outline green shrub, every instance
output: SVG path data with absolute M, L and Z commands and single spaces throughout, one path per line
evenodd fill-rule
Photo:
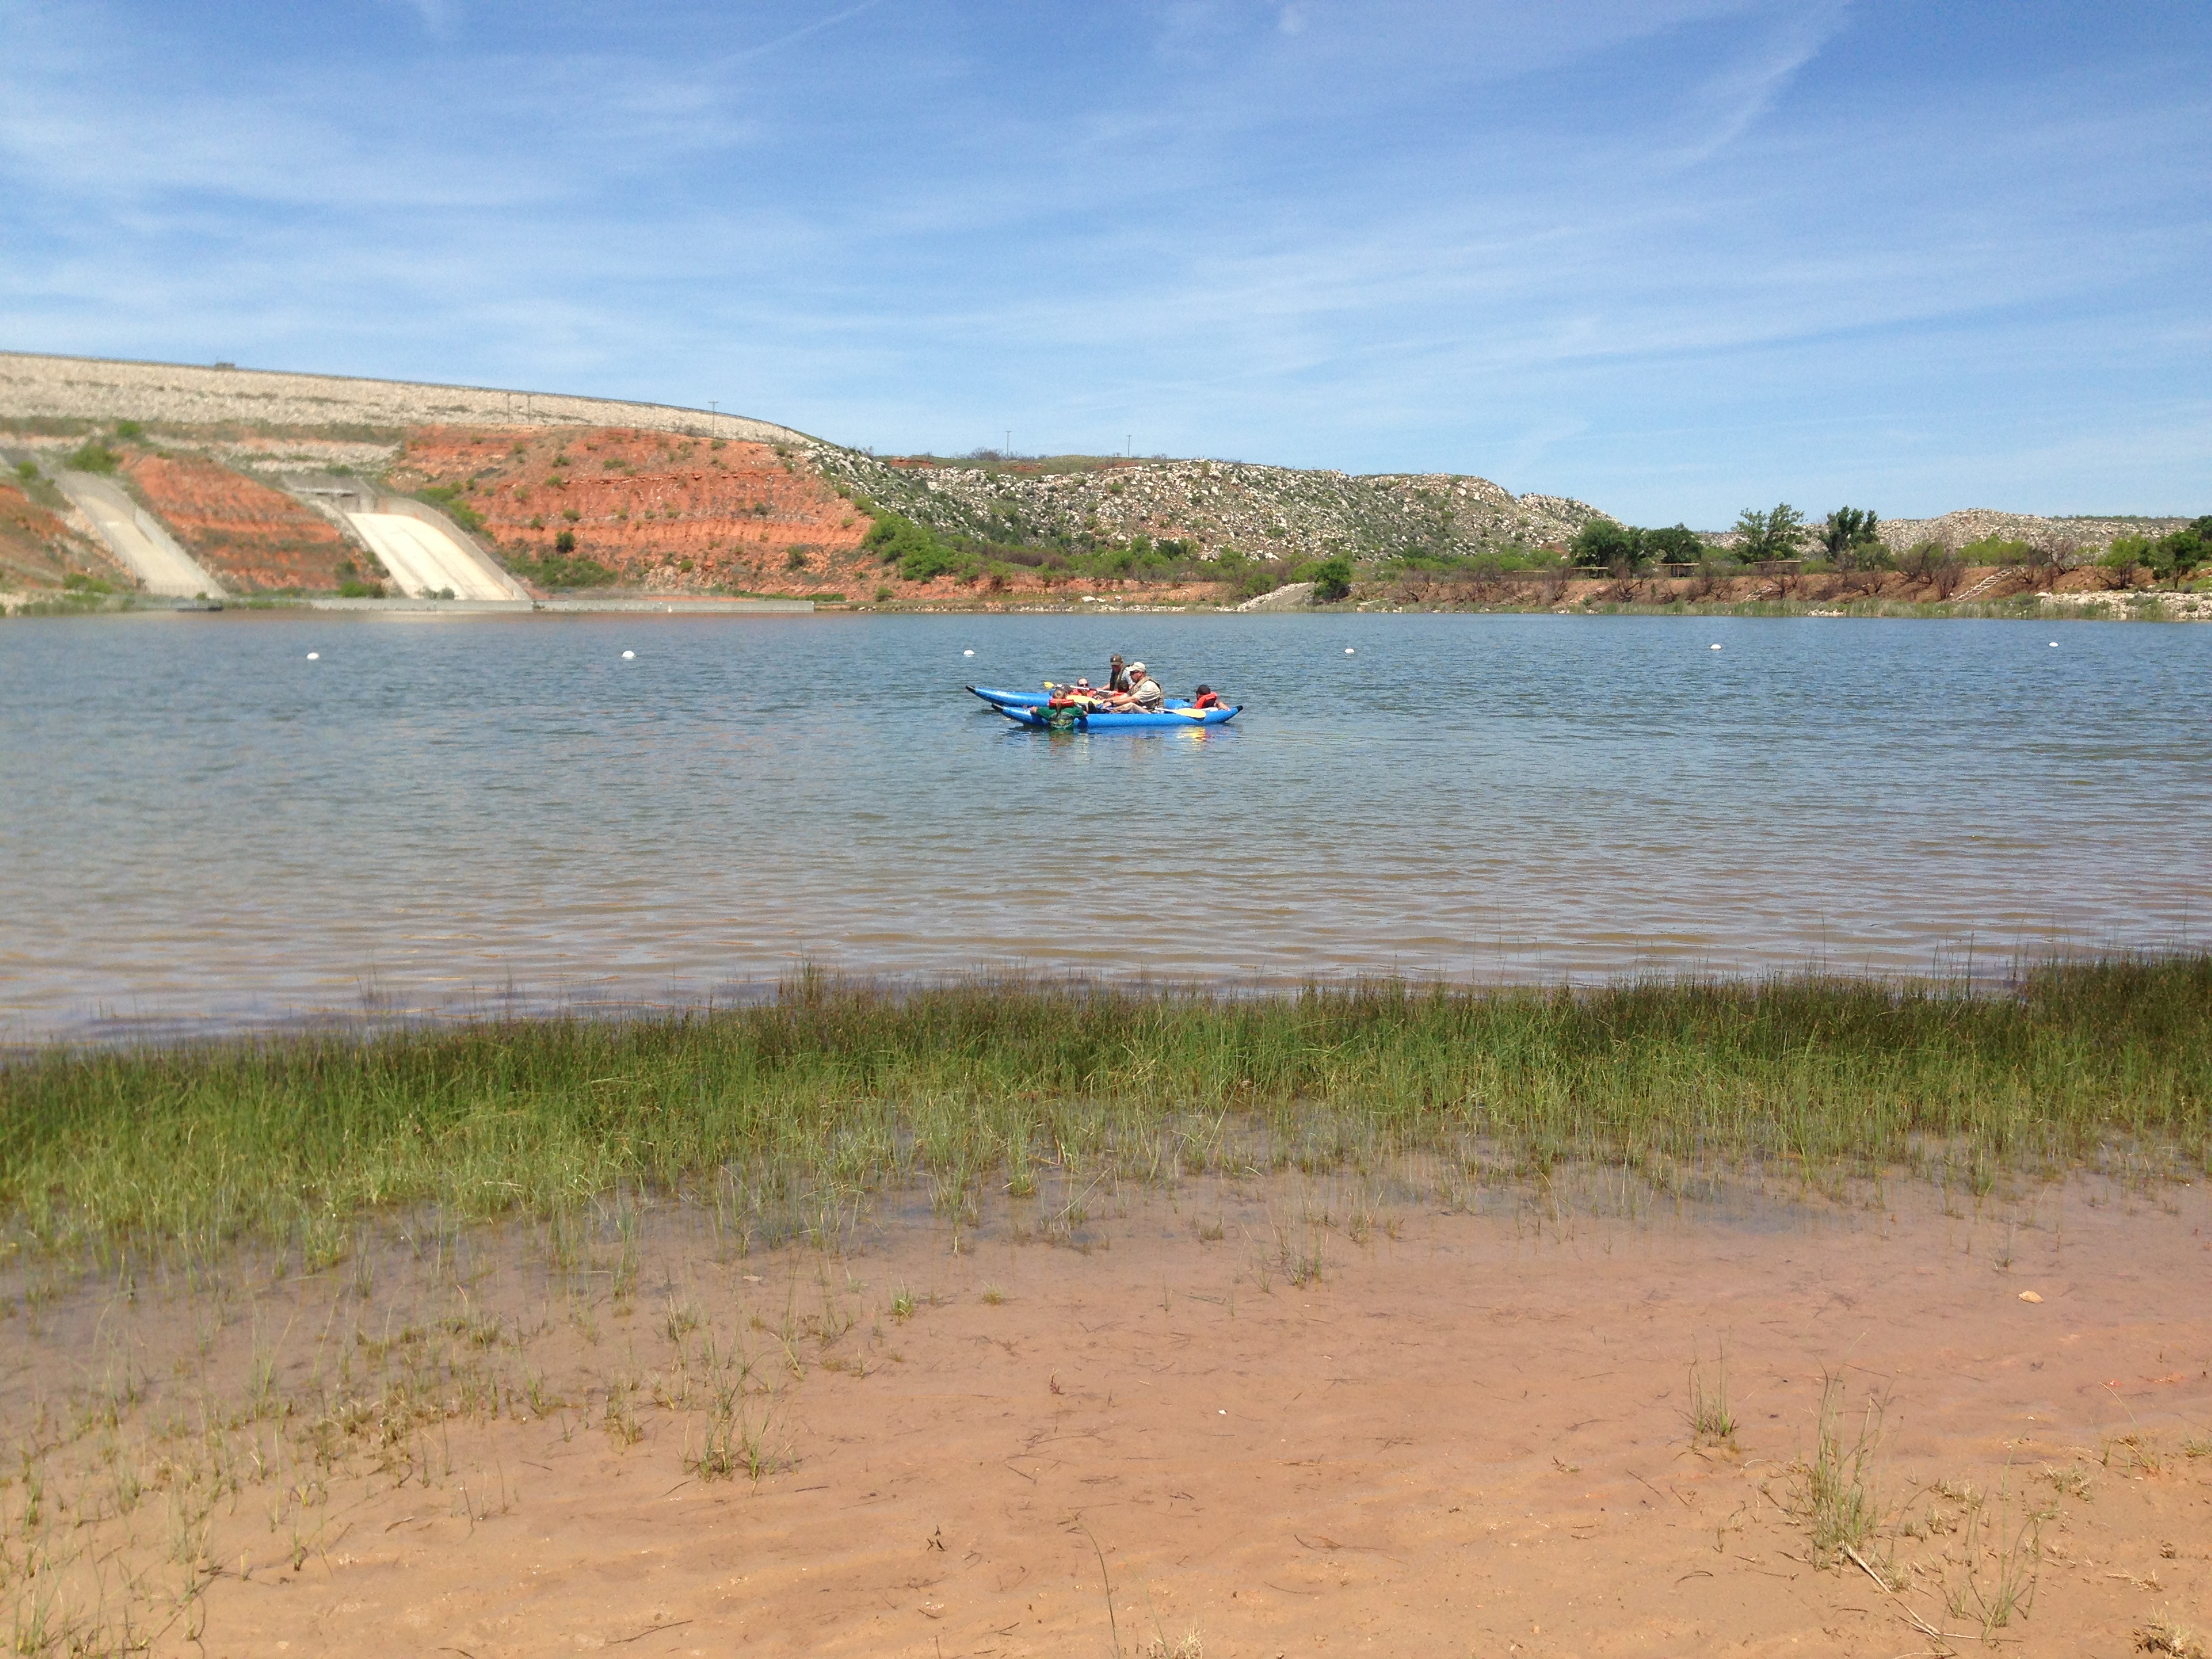
M 2144 561 L 2161 581 L 2186 577 L 2202 564 L 2212 563 L 2212 515 L 2204 515 L 2182 529 L 2160 538 L 2150 545 Z
M 113 474 L 121 458 L 97 440 L 90 440 L 69 456 L 64 465 L 74 471 L 106 474 Z
M 416 493 L 419 498 L 441 508 L 463 529 L 473 533 L 484 528 L 484 521 L 481 515 L 461 498 L 461 487 L 458 485 L 427 486 Z
M 1770 511 L 1743 509 L 1735 528 L 1740 537 L 1735 555 L 1741 562 L 1751 564 L 1796 556 L 1806 532 L 1802 514 L 1784 501 Z
M 1638 528 L 1601 517 L 1583 526 L 1569 545 L 1569 561 L 1578 566 L 1635 571 L 1651 562 L 1696 563 L 1705 556 L 1705 544 L 1682 524 L 1660 528 Z M 1509 568 L 1524 568 L 1525 560 Z M 1495 562 L 1500 556 L 1487 556 Z
M 1570 556 L 1577 565 L 1608 568 L 1618 567 L 1632 569 L 1645 561 L 1641 532 L 1607 518 L 1597 518 L 1582 526 L 1570 544 Z
M 903 580 L 925 582 L 962 566 L 963 556 L 945 544 L 932 529 L 896 513 L 879 509 L 862 544 L 878 555 L 884 563 L 898 565 Z
M 2097 562 L 2104 568 L 2124 573 L 2150 564 L 2153 544 L 2151 538 L 2136 534 L 2124 533 L 2114 537 Z
M 2033 550 L 2026 541 L 2008 539 L 1995 533 L 1960 547 L 1959 557 L 1966 565 L 2011 567 L 2026 563 Z
M 1878 535 L 1879 516 L 1871 511 L 1844 506 L 1829 514 L 1819 535 L 1824 555 L 1838 569 L 1879 569 L 1889 568 L 1893 562 Z
M 1650 558 L 1659 562 L 1695 564 L 1705 557 L 1706 550 L 1702 541 L 1683 524 L 1678 522 L 1676 526 L 1644 530 L 1639 532 L 1644 550 Z
M 1339 556 L 1323 561 L 1311 567 L 1310 575 L 1315 585 L 1313 598 L 1316 603 L 1333 603 L 1343 600 L 1350 595 L 1352 568 L 1350 560 Z
M 134 441 L 143 438 L 144 432 L 143 425 L 135 421 L 125 419 L 118 422 L 114 428 L 114 434 L 118 439 L 125 441 Z
M 556 539 L 555 552 L 535 561 L 526 555 L 510 555 L 506 562 L 514 573 L 548 589 L 567 589 L 605 586 L 617 580 L 617 573 L 586 556 L 575 556 L 574 534 L 563 531 Z

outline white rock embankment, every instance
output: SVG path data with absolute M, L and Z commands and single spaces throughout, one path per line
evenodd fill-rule
M 516 427 L 589 425 L 641 428 L 755 441 L 797 443 L 807 441 L 792 428 L 744 416 L 656 404 L 556 394 L 269 371 L 0 352 L 0 416 L 210 426 L 234 423 L 283 428 L 400 428 L 428 423 Z
M 1363 475 L 1221 460 L 1152 459 L 1051 468 L 984 464 L 896 465 L 848 451 L 817 445 L 807 452 L 817 469 L 880 503 L 945 531 L 1012 544 L 1119 545 L 1139 539 L 1188 541 L 1206 559 L 1231 550 L 1268 561 L 1416 552 L 1465 555 L 1517 546 L 1564 545 L 1598 510 L 1571 499 L 1532 494 L 1517 497 L 1488 479 L 1466 475 Z

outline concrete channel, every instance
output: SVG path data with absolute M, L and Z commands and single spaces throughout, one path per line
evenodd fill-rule
M 87 516 L 102 541 L 150 593 L 164 597 L 221 599 L 226 592 L 216 578 L 195 560 L 118 484 L 94 475 L 63 469 L 54 477 L 64 495 Z
M 470 601 L 529 602 L 529 592 L 447 515 L 410 498 L 385 495 L 356 484 L 340 483 L 326 477 L 287 478 L 286 489 L 331 518 L 374 555 L 403 597 Z

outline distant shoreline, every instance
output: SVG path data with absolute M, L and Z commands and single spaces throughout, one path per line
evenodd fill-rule
M 475 617 L 655 613 L 699 618 L 789 616 L 916 615 L 1022 616 L 1233 615 L 1242 609 L 1235 604 L 1115 596 L 1099 603 L 939 599 L 883 603 L 727 599 L 695 594 L 557 595 L 535 603 L 254 595 L 206 604 L 125 593 L 77 596 L 52 592 L 0 590 L 0 617 L 15 619 L 177 612 L 296 613 Z M 1577 591 L 1559 603 L 1395 603 L 1354 600 L 1334 605 L 1284 608 L 1264 614 L 1325 617 L 1356 615 L 1523 615 L 1947 620 L 1968 619 L 2065 622 L 2212 623 L 2212 594 L 2150 589 L 2020 593 L 2003 599 L 1965 601 L 1771 597 L 1672 603 L 1607 598 L 1610 580 L 1571 583 Z

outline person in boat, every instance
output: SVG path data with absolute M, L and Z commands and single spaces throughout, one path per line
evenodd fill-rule
M 1200 710 L 1224 707 L 1224 701 L 1209 685 L 1202 684 L 1197 686 L 1191 705 L 1194 709 Z
M 1157 712 L 1165 706 L 1164 693 L 1142 662 L 1128 664 L 1127 673 L 1129 689 L 1125 692 L 1114 695 L 1109 698 L 1109 708 L 1119 711 Z
M 1073 685 L 1060 685 L 1054 688 L 1048 706 L 1056 708 L 1074 707 L 1086 710 L 1104 702 L 1103 695 L 1091 686 L 1087 678 L 1080 677 Z
M 1126 694 L 1133 690 L 1131 672 L 1121 653 L 1112 654 L 1106 690 L 1109 694 Z

